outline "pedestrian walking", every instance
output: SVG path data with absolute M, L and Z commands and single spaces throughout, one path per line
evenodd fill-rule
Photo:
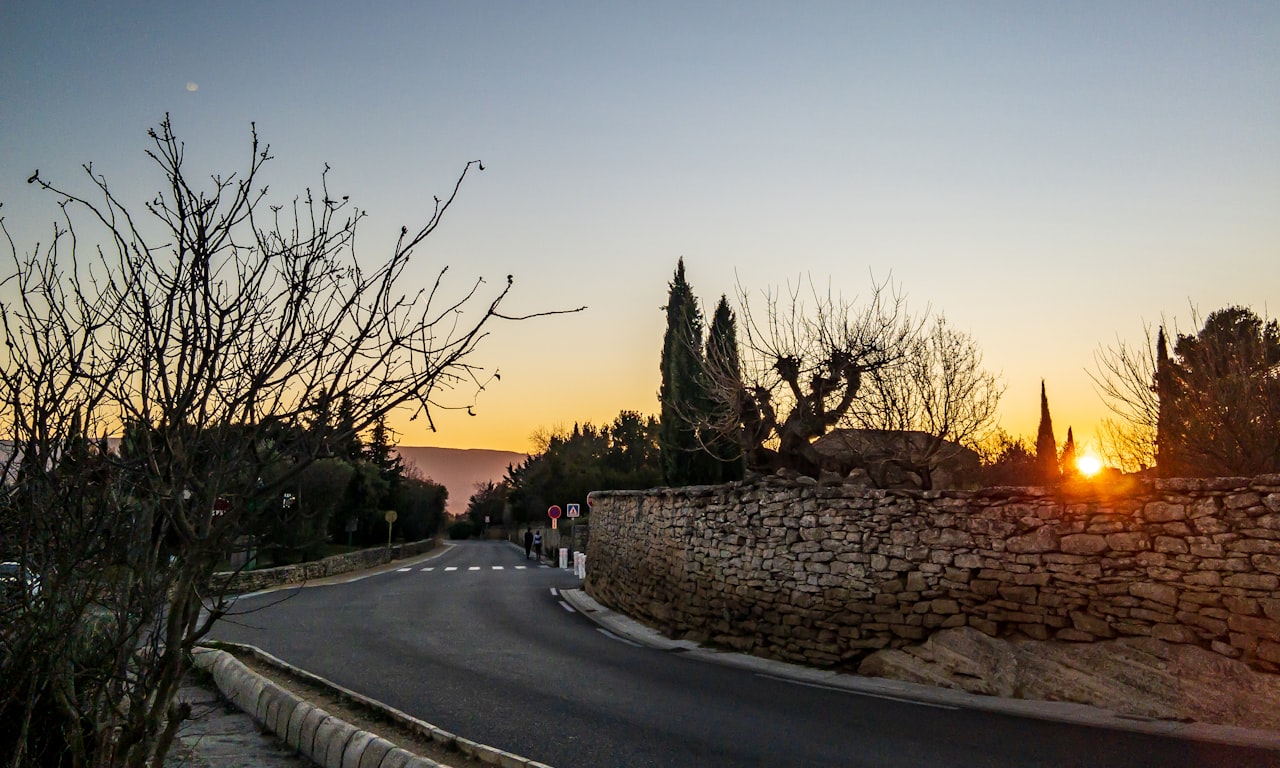
M 533 533 L 532 541 L 533 549 L 539 562 L 542 556 L 542 537 L 541 532 Z
M 530 554 L 534 541 L 534 535 L 529 527 L 527 527 L 523 539 L 526 560 L 530 558 Z

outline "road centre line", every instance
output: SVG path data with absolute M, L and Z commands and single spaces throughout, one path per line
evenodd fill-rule
M 450 566 L 445 568 L 446 572 L 459 570 L 456 566 Z
M 954 711 L 961 707 L 950 705 L 929 703 L 891 695 L 873 693 L 791 679 L 757 672 L 756 676 L 785 683 L 849 694 L 883 699 L 900 703 Z

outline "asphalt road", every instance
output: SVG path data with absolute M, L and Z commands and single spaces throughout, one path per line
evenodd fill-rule
M 680 654 L 635 646 L 609 635 L 562 602 L 554 591 L 580 585 L 570 572 L 536 566 L 512 546 L 497 542 L 463 542 L 418 565 L 342 584 L 279 591 L 245 598 L 237 606 L 246 612 L 218 626 L 217 638 L 253 644 L 287 661 L 462 736 L 563 768 L 755 766 L 949 766 L 1064 766 L 1239 767 L 1280 765 L 1277 753 L 983 713 L 822 688 L 684 658 Z

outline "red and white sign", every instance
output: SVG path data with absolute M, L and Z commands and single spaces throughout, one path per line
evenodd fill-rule
M 561 508 L 557 505 L 552 505 L 548 510 L 548 515 L 553 521 L 561 517 L 562 512 Z

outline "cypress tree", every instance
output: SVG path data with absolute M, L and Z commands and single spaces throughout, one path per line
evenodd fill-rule
M 1060 459 L 1060 471 L 1062 476 L 1066 477 L 1070 477 L 1077 474 L 1076 461 L 1076 450 L 1072 428 L 1069 426 L 1065 444 Z
M 721 425 L 734 431 L 709 431 L 703 437 L 703 444 L 707 446 L 713 460 L 713 480 L 717 482 L 729 482 L 743 479 L 745 464 L 743 448 L 736 432 L 737 422 L 735 403 L 737 395 L 742 390 L 741 369 L 736 333 L 736 320 L 725 295 L 721 295 L 710 325 L 705 355 L 709 370 L 728 380 L 719 382 L 716 387 L 722 394 L 721 400 L 730 396 L 733 401 L 711 403 L 711 423 Z
M 1041 404 L 1041 414 L 1036 445 L 1036 452 L 1037 464 L 1040 471 L 1041 481 L 1047 484 L 1057 482 L 1060 478 L 1056 443 L 1049 409 L 1044 381 L 1042 379 Z
M 1158 331 L 1156 346 L 1156 366 L 1154 387 L 1157 399 L 1156 448 L 1155 458 L 1157 474 L 1162 477 L 1175 477 L 1180 474 L 1181 464 L 1178 458 L 1177 439 L 1177 403 L 1176 380 L 1164 330 L 1162 325 Z
M 684 263 L 681 257 L 669 288 L 669 295 L 666 307 L 667 322 L 661 362 L 660 417 L 659 439 L 664 481 L 668 486 L 680 486 L 710 481 L 706 476 L 709 463 L 699 441 L 692 417 L 704 412 L 707 399 L 703 380 L 702 339 L 702 316 L 685 275 Z

